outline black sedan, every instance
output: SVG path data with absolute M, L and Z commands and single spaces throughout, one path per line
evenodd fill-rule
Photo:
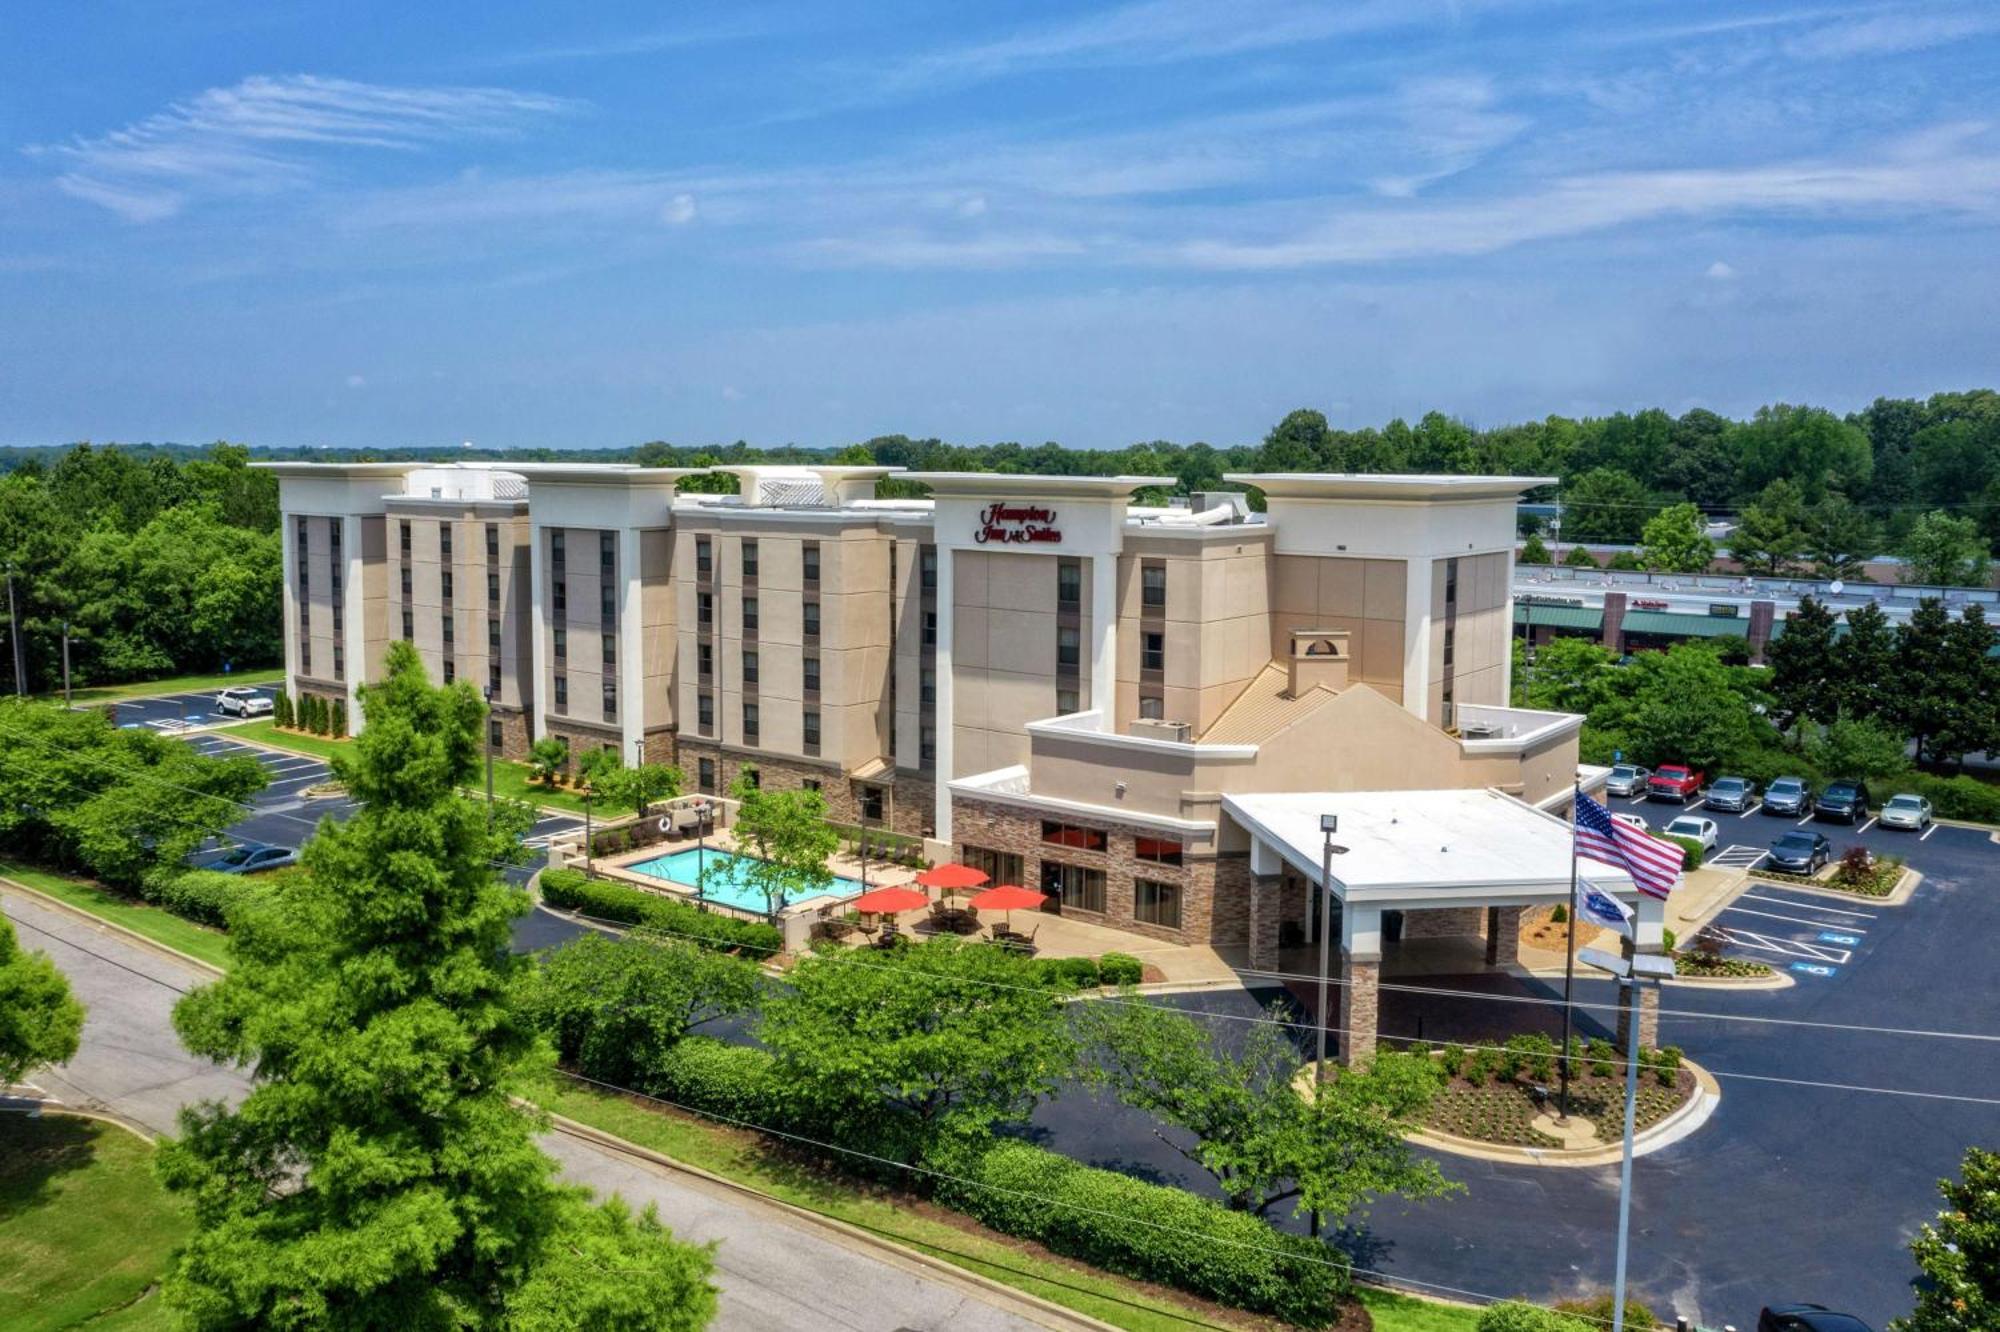
M 1831 861 L 1832 852 L 1831 844 L 1825 835 L 1804 829 L 1794 829 L 1787 832 L 1773 843 L 1768 854 L 1770 868 L 1788 873 L 1811 874 Z
M 1869 793 L 1865 784 L 1857 781 L 1836 781 L 1829 784 L 1813 804 L 1814 818 L 1835 820 L 1852 824 L 1866 817 L 1870 803 Z
M 1761 1311 L 1756 1332 L 1871 1332 L 1868 1326 L 1853 1316 L 1828 1310 L 1823 1306 L 1806 1302 L 1767 1307 Z

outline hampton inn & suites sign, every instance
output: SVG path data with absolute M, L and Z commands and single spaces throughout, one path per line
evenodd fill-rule
M 1057 510 L 1027 505 L 992 503 L 981 511 L 973 539 L 978 544 L 1060 543 L 1063 534 L 1056 526 Z

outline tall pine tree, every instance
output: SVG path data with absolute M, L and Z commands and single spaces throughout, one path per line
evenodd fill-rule
M 194 1328 L 535 1328 L 569 1326 L 694 1329 L 705 1324 L 715 1307 L 705 1252 L 673 1242 L 652 1216 L 589 1206 L 581 1191 L 562 1186 L 533 1138 L 541 1119 L 511 1099 L 536 1038 L 515 1004 L 523 961 L 509 952 L 511 922 L 528 909 L 525 895 L 497 878 L 491 863 L 518 828 L 489 830 L 485 808 L 457 794 L 476 774 L 485 707 L 470 686 L 431 687 L 410 644 L 391 645 L 384 680 L 364 690 L 365 731 L 334 768 L 360 808 L 346 824 L 325 823 L 301 856 L 307 873 L 285 881 L 272 904 L 236 922 L 229 975 L 181 1001 L 174 1022 L 190 1051 L 254 1067 L 256 1086 L 235 1110 L 211 1103 L 182 1112 L 181 1137 L 162 1150 L 162 1178 L 194 1201 L 197 1226 L 164 1285 L 167 1299 Z

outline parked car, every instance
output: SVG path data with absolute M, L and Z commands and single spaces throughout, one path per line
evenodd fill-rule
M 1697 816 L 1682 815 L 1671 820 L 1662 831 L 1666 836 L 1690 839 L 1700 843 L 1705 856 L 1716 849 L 1718 841 L 1718 826 L 1714 820 Z
M 269 715 L 273 712 L 274 705 L 271 697 L 254 689 L 246 687 L 233 687 L 224 689 L 217 694 L 214 703 L 215 710 L 226 715 L 249 717 Z
M 1755 799 L 1756 791 L 1754 783 L 1747 778 L 1726 776 L 1717 779 L 1710 785 L 1706 793 L 1706 807 L 1721 812 L 1741 813 L 1750 808 Z
M 1830 862 L 1832 857 L 1832 847 L 1825 835 L 1811 830 L 1795 828 L 1785 833 L 1771 845 L 1768 855 L 1770 868 L 1785 872 L 1809 875 Z
M 1866 782 L 1841 780 L 1830 783 L 1821 793 L 1813 805 L 1813 816 L 1818 819 L 1838 820 L 1852 825 L 1866 816 L 1870 802 Z
M 1606 786 L 1607 794 L 1620 797 L 1630 797 L 1642 794 L 1651 775 L 1651 771 L 1643 766 L 1621 763 L 1613 766 L 1607 779 Z
M 1792 1303 L 1776 1306 L 1767 1306 L 1760 1313 L 1757 1332 L 1873 1332 L 1866 1324 L 1854 1316 L 1829 1310 L 1825 1306 L 1807 1303 Z
M 1699 794 L 1703 784 L 1703 774 L 1682 764 L 1668 764 L 1656 769 L 1646 783 L 1647 799 L 1658 801 L 1674 801 L 1685 805 Z
M 1786 776 L 1773 779 L 1764 793 L 1762 810 L 1766 815 L 1804 816 L 1812 808 L 1813 792 L 1809 784 L 1802 778 Z
M 297 863 L 297 849 L 264 844 L 246 843 L 216 857 L 198 862 L 196 868 L 231 874 L 244 874 L 281 868 Z
M 1933 819 L 1933 807 L 1927 799 L 1908 793 L 1900 793 L 1891 797 L 1880 811 L 1880 824 L 1885 828 L 1897 828 L 1920 831 L 1929 827 Z
M 1642 816 L 1635 813 L 1623 812 L 1616 812 L 1612 814 L 1612 818 L 1635 828 L 1643 832 L 1649 831 L 1648 821 Z

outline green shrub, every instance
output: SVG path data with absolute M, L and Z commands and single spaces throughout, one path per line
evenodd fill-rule
M 1675 836 L 1669 836 L 1664 839 L 1679 844 L 1683 852 L 1683 870 L 1698 869 L 1703 862 L 1704 851 L 1701 843 L 1695 839 Z
M 1482 1313 L 1475 1332 L 1599 1332 L 1597 1325 L 1534 1305 L 1512 1301 L 1504 1301 L 1490 1306 Z
M 1116 1172 L 1086 1167 L 1070 1159 L 1024 1143 L 1003 1140 L 979 1150 L 962 1147 L 940 1153 L 938 1199 L 1005 1233 L 1038 1242 L 1052 1251 L 1137 1280 L 1154 1281 L 1237 1308 L 1269 1314 L 1295 1326 L 1315 1328 L 1331 1325 L 1352 1285 L 1344 1257 L 1321 1242 L 1275 1230 L 1264 1221 L 1178 1188 L 1150 1184 Z
M 1662 939 L 1664 951 L 1670 954 L 1674 952 L 1677 944 L 1677 935 L 1673 930 L 1663 928 Z
M 1087 957 L 1037 959 L 1035 974 L 1039 983 L 1059 990 L 1079 990 L 1097 987 L 1100 983 L 1099 965 L 1097 960 Z
M 289 694 L 280 689 L 274 697 L 273 722 L 275 726 L 282 728 L 292 728 L 294 717 L 293 707 Z
M 1441 1066 L 1447 1078 L 1461 1076 L 1466 1062 L 1466 1050 L 1456 1043 L 1447 1043 L 1442 1048 Z
M 1640 1064 L 1651 1070 L 1660 1086 L 1671 1088 L 1675 1083 L 1678 1071 L 1684 1059 L 1684 1053 L 1677 1045 L 1655 1049 L 1640 1049 Z
M 142 894 L 160 907 L 189 920 L 219 928 L 228 928 L 232 914 L 245 903 L 261 898 L 269 892 L 268 887 L 248 877 L 209 870 L 190 870 L 178 873 L 161 873 L 150 876 Z
M 1550 919 L 1551 923 L 1564 924 L 1568 922 L 1568 908 L 1562 904 L 1558 904 L 1552 908 Z
M 1506 1044 L 1514 1065 L 1513 1077 L 1524 1071 L 1533 1081 L 1544 1083 L 1551 1081 L 1555 1075 L 1556 1046 L 1553 1040 L 1545 1034 L 1537 1032 L 1514 1036 L 1508 1039 Z
M 687 1036 L 672 1047 L 643 1081 L 645 1090 L 662 1098 L 706 1114 L 774 1127 L 782 1114 L 783 1097 L 773 1055 L 761 1048 L 729 1044 L 708 1036 Z
M 1613 1297 L 1606 1291 L 1593 1296 L 1556 1302 L 1556 1309 L 1595 1328 L 1608 1328 L 1612 1325 Z M 1658 1326 L 1658 1320 L 1648 1307 L 1629 1296 L 1626 1302 L 1624 1326 L 1637 1332 L 1645 1332 Z
M 760 960 L 782 950 L 782 934 L 776 926 L 708 911 L 657 893 L 590 877 L 576 869 L 544 870 L 539 883 L 544 901 L 594 918 L 656 929 L 665 934 L 718 949 L 738 950 Z
M 1143 975 L 1143 965 L 1137 957 L 1119 952 L 1107 952 L 1098 959 L 1098 971 L 1101 984 L 1109 986 L 1135 985 L 1141 982 Z
M 1600 1038 L 1589 1040 L 1588 1047 L 1591 1074 L 1602 1077 L 1611 1076 L 1615 1070 L 1616 1050 L 1610 1041 Z
M 2000 787 L 1968 775 L 1944 777 L 1916 772 L 1899 780 L 1898 785 L 1931 801 L 1937 817 L 2000 825 Z
M 344 737 L 347 733 L 347 710 L 345 701 L 336 699 L 332 705 L 330 723 L 331 734 L 336 737 Z

